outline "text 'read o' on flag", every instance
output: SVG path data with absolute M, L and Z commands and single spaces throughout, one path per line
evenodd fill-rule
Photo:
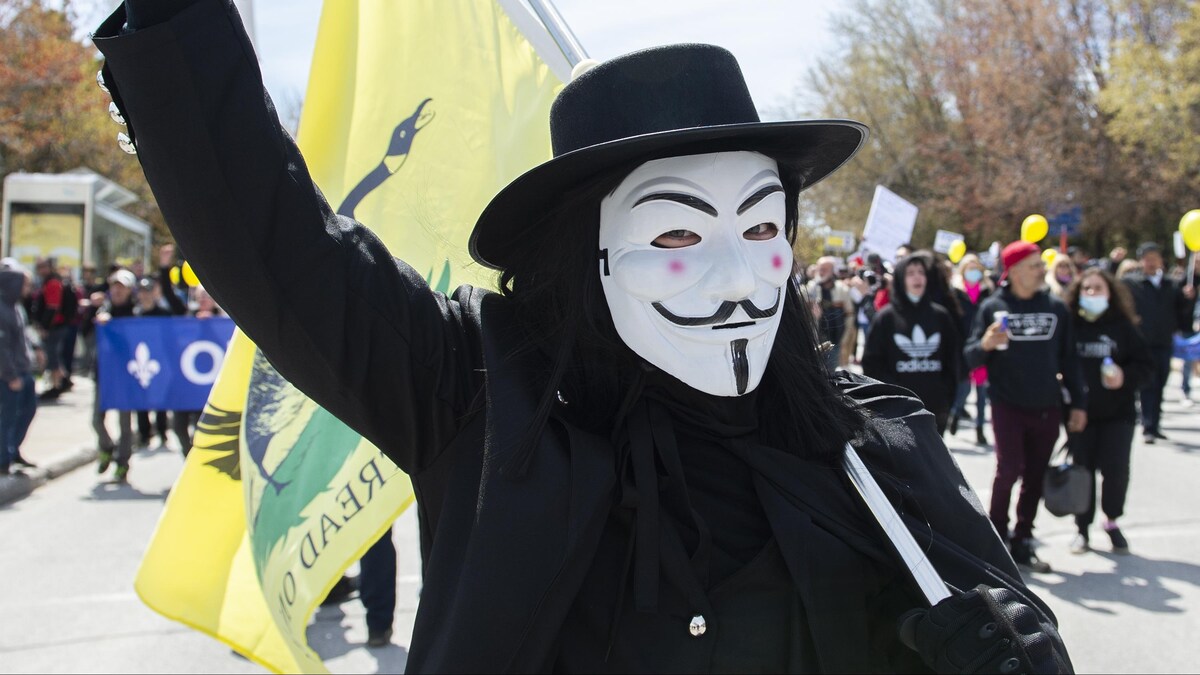
M 472 226 L 491 197 L 515 177 L 550 157 L 549 107 L 571 69 L 540 23 L 519 0 L 340 0 L 324 4 L 298 139 L 313 178 L 336 211 L 359 220 L 376 232 L 394 254 L 425 274 L 433 288 L 444 293 L 461 284 L 494 285 L 495 275 L 470 262 L 466 244 Z M 305 630 L 313 611 L 346 567 L 359 557 L 413 500 L 409 480 L 377 450 L 284 381 L 238 331 L 202 418 L 196 445 L 172 494 L 136 581 L 139 594 L 152 608 L 220 639 L 257 662 L 277 672 L 324 672 L 324 665 L 307 644 Z M 200 536 L 190 527 L 197 518 L 206 520 Z

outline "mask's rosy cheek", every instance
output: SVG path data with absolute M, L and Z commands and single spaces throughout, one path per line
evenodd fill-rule
M 771 262 L 773 269 L 778 270 L 783 267 L 783 258 L 780 254 L 776 254 L 772 256 Z
M 667 267 L 668 272 L 674 275 L 683 274 L 686 270 L 686 264 L 681 260 L 677 259 L 673 259 L 668 262 Z

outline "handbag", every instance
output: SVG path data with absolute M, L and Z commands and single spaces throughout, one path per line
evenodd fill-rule
M 1085 467 L 1073 464 L 1068 449 L 1069 443 L 1064 443 L 1051 459 L 1044 478 L 1043 502 L 1047 510 L 1055 516 L 1077 515 L 1086 512 L 1094 498 L 1092 489 L 1093 473 Z

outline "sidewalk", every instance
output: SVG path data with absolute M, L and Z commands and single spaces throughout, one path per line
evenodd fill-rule
M 94 390 L 94 383 L 89 377 L 75 376 L 73 389 L 63 394 L 55 401 L 39 401 L 39 407 L 22 448 L 22 455 L 38 467 L 0 478 L 0 506 L 22 498 L 47 481 L 91 462 L 96 458 L 96 437 L 91 425 Z

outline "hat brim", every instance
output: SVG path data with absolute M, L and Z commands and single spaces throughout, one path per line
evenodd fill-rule
M 564 193 L 599 173 L 629 163 L 666 157 L 736 151 L 758 152 L 799 167 L 803 176 L 802 189 L 807 189 L 838 169 L 858 151 L 867 139 L 869 131 L 865 125 L 849 120 L 804 120 L 700 127 L 641 135 L 600 144 L 565 153 L 526 172 L 502 189 L 484 209 L 471 234 L 468 246 L 471 257 L 481 265 L 498 270 L 508 267 L 513 250 L 541 230 L 541 217 L 554 208 Z

